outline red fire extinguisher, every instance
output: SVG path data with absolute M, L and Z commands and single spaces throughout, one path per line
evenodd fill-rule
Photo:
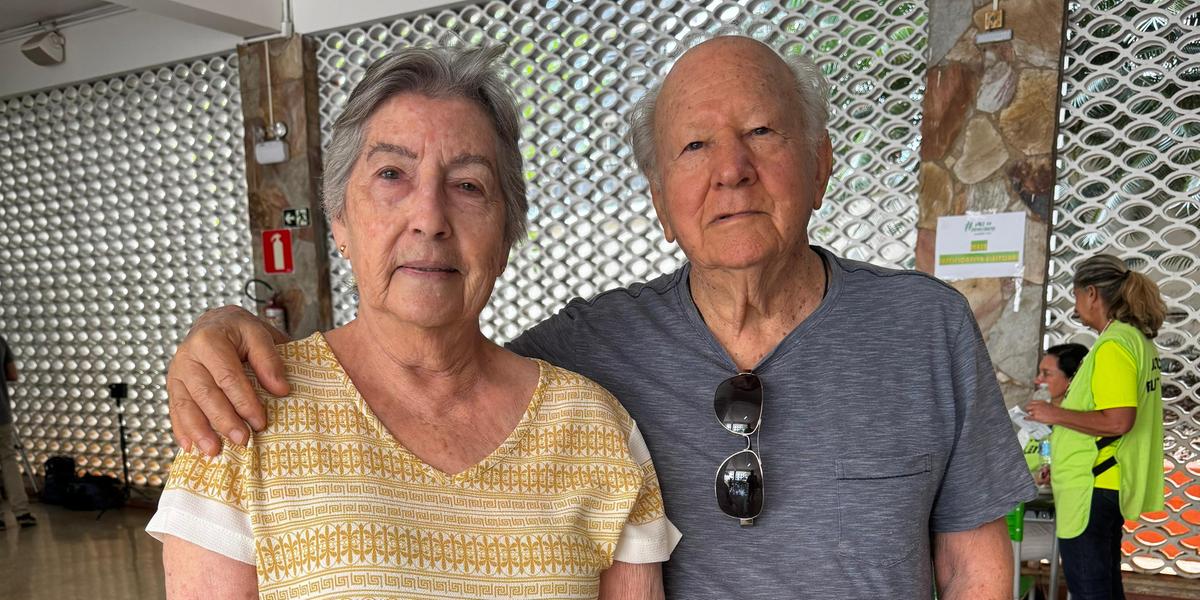
M 275 328 L 284 333 L 288 333 L 287 317 L 285 308 L 278 302 L 278 295 L 273 295 L 266 304 L 263 310 L 263 315 Z
M 270 284 L 260 279 L 252 279 L 246 282 L 244 290 L 246 296 L 261 306 L 260 315 L 269 322 L 277 329 L 285 334 L 289 333 L 286 310 L 279 300 L 279 296 L 274 291 Z M 263 300 L 251 291 L 255 283 L 267 288 L 269 299 Z

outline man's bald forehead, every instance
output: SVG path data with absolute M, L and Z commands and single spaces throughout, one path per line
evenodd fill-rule
M 708 40 L 688 50 L 678 59 L 664 79 L 661 87 L 659 108 L 673 99 L 687 96 L 691 86 L 721 78 L 759 75 L 754 79 L 769 84 L 781 84 L 788 89 L 794 89 L 795 74 L 784 60 L 770 47 L 754 39 L 741 36 L 724 36 Z
M 676 73 L 690 70 L 695 65 L 691 64 L 699 60 L 701 69 L 706 65 L 710 66 L 723 58 L 737 58 L 738 62 L 745 58 L 754 58 L 748 66 L 753 66 L 781 69 L 786 72 L 790 73 L 786 63 L 771 47 L 757 40 L 743 36 L 729 35 L 707 40 L 689 49 L 677 60 L 664 80 L 664 88 L 668 86 Z

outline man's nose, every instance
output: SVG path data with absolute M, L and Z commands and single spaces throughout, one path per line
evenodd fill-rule
M 734 139 L 722 144 L 717 144 L 716 153 L 715 186 L 719 188 L 737 188 L 754 184 L 757 179 L 752 153 L 742 139 Z

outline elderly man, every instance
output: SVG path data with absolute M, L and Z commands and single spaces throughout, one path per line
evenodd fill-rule
M 668 515 L 685 536 L 664 571 L 669 598 L 930 598 L 935 577 L 941 598 L 1000 599 L 1011 594 L 1011 554 L 1003 515 L 1036 493 L 1009 425 L 987 353 L 968 305 L 954 289 L 920 273 L 895 271 L 846 260 L 808 244 L 807 225 L 820 204 L 832 169 L 824 82 L 813 63 L 793 56 L 786 62 L 769 48 L 745 37 L 720 37 L 689 50 L 635 110 L 632 137 L 638 161 L 650 180 L 654 205 L 668 240 L 678 242 L 690 261 L 676 273 L 569 303 L 560 313 L 514 340 L 509 348 L 577 370 L 612 391 L 638 423 L 656 462 Z M 204 316 L 180 348 L 168 377 L 174 428 L 182 446 L 194 440 L 211 453 L 218 442 L 206 419 L 236 442 L 245 439 L 244 420 L 261 427 L 262 414 L 237 362 L 246 356 L 269 391 L 286 393 L 267 327 L 240 310 L 226 309 Z

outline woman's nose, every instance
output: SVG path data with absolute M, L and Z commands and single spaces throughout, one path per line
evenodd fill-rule
M 448 219 L 446 202 L 447 198 L 441 185 L 435 185 L 420 189 L 411 199 L 410 206 L 412 212 L 409 216 L 409 226 L 412 232 L 440 239 L 448 236 L 451 232 L 450 223 Z

